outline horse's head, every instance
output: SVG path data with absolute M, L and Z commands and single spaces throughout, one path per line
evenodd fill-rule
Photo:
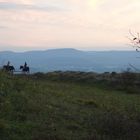
M 4 68 L 2 69 L 7 71 L 8 69 L 6 65 L 5 65 L 2 67 Z
M 3 69 L 6 69 L 8 67 L 5 65 L 3 65 Z
M 20 69 L 23 69 L 23 66 L 21 64 Z

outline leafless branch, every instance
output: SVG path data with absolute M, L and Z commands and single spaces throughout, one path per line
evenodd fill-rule
M 131 64 L 128 65 L 135 70 L 135 71 L 140 72 L 140 69 L 137 68 Z
M 130 37 L 126 37 L 130 40 L 130 42 L 132 45 L 136 50 L 137 51 L 139 52 L 140 50 L 140 37 L 139 33 L 136 33 L 136 36 L 135 34 L 130 31 L 132 30 L 129 30 Z

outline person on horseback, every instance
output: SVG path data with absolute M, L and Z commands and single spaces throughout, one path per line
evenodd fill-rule
M 29 73 L 30 72 L 30 68 L 28 67 L 26 61 L 23 66 L 22 64 L 20 67 L 21 70 L 22 68 L 22 72 L 25 73 Z
M 27 66 L 27 63 L 25 61 L 24 68 L 28 67 Z
M 7 71 L 8 72 L 12 73 L 16 70 L 15 69 L 13 65 L 10 65 L 10 61 L 9 61 L 6 63 L 8 64 L 3 66 L 3 70 Z
M 7 67 L 11 66 L 10 65 L 10 61 L 7 62 Z

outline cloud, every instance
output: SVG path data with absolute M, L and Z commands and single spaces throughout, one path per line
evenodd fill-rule
M 5 26 L 1 26 L 0 24 L 0 29 L 7 29 L 9 27 Z
M 11 2 L 0 2 L 0 10 L 28 10 L 43 11 L 58 11 L 63 10 L 61 8 L 52 6 L 38 6 L 34 4 L 26 4 Z
M 115 1 L 111 0 L 0 0 L 0 34 L 1 38 L 0 42 L 6 45 L 9 44 L 17 45 L 32 46 L 36 45 L 41 46 L 42 44 L 50 46 L 63 46 L 71 45 L 75 46 L 85 45 L 85 48 L 89 44 L 90 46 L 94 45 L 101 46 L 108 46 L 120 44 L 126 44 L 125 35 L 126 37 L 129 29 L 140 31 L 140 17 L 139 19 L 140 0 L 119 0 Z

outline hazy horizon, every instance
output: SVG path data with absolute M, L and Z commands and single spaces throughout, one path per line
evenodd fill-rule
M 57 71 L 61 70 L 62 71 L 90 71 L 99 72 L 112 71 L 116 71 L 118 72 L 122 70 L 126 70 L 130 65 L 130 64 L 135 66 L 136 68 L 140 68 L 139 58 L 138 60 L 139 54 L 139 53 L 133 50 L 134 51 L 80 51 L 75 49 L 69 48 L 61 49 L 54 49 L 43 51 L 32 51 L 20 53 L 11 52 L 0 52 L 0 66 L 6 65 L 9 60 L 11 65 L 13 65 L 19 72 L 19 67 L 20 65 L 25 63 L 25 60 L 27 63 L 29 67 L 30 65 L 31 72 L 40 72 Z
M 74 50 L 89 52 L 87 51 L 91 52 L 90 51 L 100 52 L 104 51 L 102 52 L 116 51 L 135 51 L 135 49 L 134 48 L 130 49 L 123 49 L 125 48 L 119 49 L 104 49 L 106 48 L 102 49 L 94 49 L 96 48 L 92 49 L 87 49 L 73 48 L 48 48 L 44 49 L 46 48 L 39 49 L 41 48 L 38 48 L 34 49 L 26 49 L 28 50 L 24 49 L 6 49 L 0 50 L 0 52 L 10 52 L 21 53 L 19 52 L 23 53 L 21 52 L 25 53 L 23 52 L 37 51 L 44 51 L 55 50 L 70 49 L 76 49 Z
M 140 31 L 140 20 L 139 16 L 140 10 L 140 0 L 119 0 L 115 1 L 111 0 L 47 0 L 0 0 L 0 34 L 1 38 L 0 43 L 0 51 L 8 50 L 15 51 L 43 50 L 49 49 L 64 48 L 73 48 L 83 50 L 134 50 L 129 44 L 130 43 L 126 36 L 129 36 L 129 28 L 135 34 Z

